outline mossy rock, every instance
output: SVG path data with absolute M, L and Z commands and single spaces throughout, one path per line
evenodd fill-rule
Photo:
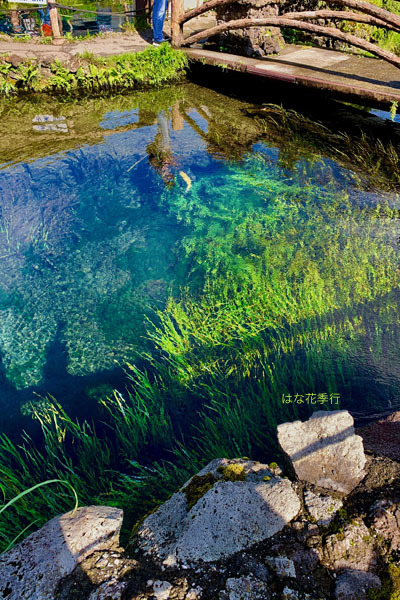
M 387 573 L 382 582 L 382 587 L 379 589 L 372 589 L 368 591 L 368 598 L 371 600 L 400 600 L 400 566 L 393 564 L 389 564 L 387 569 Z
M 207 493 L 214 485 L 218 481 L 216 477 L 211 473 L 206 474 L 201 476 L 197 475 L 194 476 L 189 483 L 183 490 L 185 494 L 187 503 L 188 511 L 197 503 L 199 499 Z
M 246 476 L 243 465 L 239 464 L 229 464 L 225 466 L 221 466 L 217 468 L 217 472 L 222 474 L 222 480 L 227 481 L 245 481 Z

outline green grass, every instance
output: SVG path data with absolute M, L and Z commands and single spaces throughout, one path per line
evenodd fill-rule
M 0 76 L 0 94 L 7 96 L 29 92 L 49 93 L 55 95 L 84 95 L 133 89 L 150 86 L 156 86 L 179 79 L 182 75 L 187 64 L 187 58 L 183 52 L 173 49 L 166 43 L 157 48 L 150 47 L 139 53 L 127 53 L 105 58 L 96 57 L 91 52 L 87 52 L 80 56 L 81 67 L 74 73 L 57 60 L 51 67 L 52 74 L 50 78 L 44 78 L 41 73 L 40 66 L 27 61 L 14 69 L 7 63 L 1 65 Z M 17 81 L 11 77 L 11 70 L 17 77 Z

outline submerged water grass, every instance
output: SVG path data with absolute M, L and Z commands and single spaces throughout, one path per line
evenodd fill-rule
M 148 313 L 144 330 L 148 343 L 128 369 L 126 388 L 99 396 L 99 414 L 91 421 L 73 418 L 53 397 L 41 398 L 29 408 L 40 427 L 41 439 L 31 439 L 26 433 L 20 443 L 0 437 L 0 473 L 4 503 L 43 480 L 65 480 L 75 489 L 81 504 L 99 503 L 120 506 L 126 513 L 125 531 L 213 457 L 248 456 L 268 463 L 277 456 L 274 427 L 281 421 L 306 416 L 315 409 L 330 410 L 343 406 L 375 408 L 380 401 L 368 375 L 363 381 L 363 369 L 376 372 L 384 378 L 398 350 L 398 313 L 400 274 L 398 259 L 398 198 L 394 195 L 359 195 L 372 187 L 359 169 L 350 172 L 329 159 L 322 160 L 315 152 L 305 160 L 296 155 L 294 139 L 300 125 L 295 115 L 281 111 L 279 115 L 289 123 L 287 139 L 293 152 L 282 152 L 278 160 L 272 143 L 258 144 L 253 154 L 243 153 L 245 158 L 193 174 L 187 166 L 190 188 L 176 176 L 160 187 L 155 200 L 166 221 L 179 224 L 179 237 L 174 242 L 174 259 L 181 267 L 186 284 L 183 291 L 173 287 L 166 304 Z M 71 498 L 61 484 L 53 489 L 36 488 L 29 501 L 24 497 L 0 515 L 0 548 L 5 549 L 13 539 L 10 532 L 23 531 L 32 521 L 39 525 L 53 515 L 72 508 Z M 397 398 L 398 382 L 390 376 L 384 392 L 388 399 Z M 275 107 L 272 141 L 284 132 Z M 382 184 L 385 190 L 395 185 L 388 166 Z M 135 305 L 127 304 L 124 319 L 136 318 Z M 113 185 L 125 184 L 126 170 L 120 169 Z M 217 137 L 210 127 L 209 143 L 216 147 Z M 320 129 L 315 126 L 308 139 L 318 139 Z M 281 399 L 297 394 L 300 400 L 288 402 Z M 337 404 L 331 400 L 330 393 L 341 397 Z M 95 191 L 103 190 L 100 177 Z M 311 391 L 316 398 L 305 401 Z

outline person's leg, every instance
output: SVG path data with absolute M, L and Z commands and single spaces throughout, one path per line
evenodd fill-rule
M 152 19 L 153 23 L 153 40 L 159 43 L 163 41 L 163 28 L 166 12 L 167 4 L 167 0 L 154 0 L 153 9 Z

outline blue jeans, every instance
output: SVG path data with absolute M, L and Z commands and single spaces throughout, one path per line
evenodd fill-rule
M 153 40 L 157 42 L 163 42 L 163 30 L 164 22 L 168 5 L 168 0 L 154 0 L 152 15 L 153 33 Z

